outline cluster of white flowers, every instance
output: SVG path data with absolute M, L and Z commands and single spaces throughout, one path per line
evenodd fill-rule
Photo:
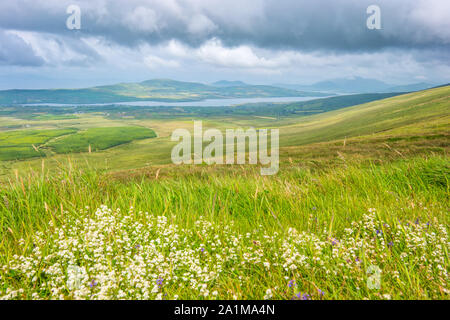
M 282 279 L 294 279 L 303 274 L 314 274 L 316 278 L 334 277 L 344 282 L 350 277 L 360 286 L 364 286 L 365 276 L 364 266 L 375 265 L 388 268 L 388 276 L 399 283 L 403 270 L 396 270 L 392 261 L 396 257 L 406 267 L 418 267 L 434 285 L 431 290 L 448 292 L 448 251 L 450 244 L 446 227 L 442 225 L 425 223 L 398 224 L 394 227 L 377 220 L 374 208 L 358 222 L 354 222 L 339 239 L 330 236 L 326 227 L 322 234 L 299 232 L 291 228 L 283 236 L 275 232 L 271 236 L 258 227 L 252 233 L 238 234 L 233 225 L 217 226 L 201 218 L 190 229 L 180 229 L 177 225 L 169 223 L 167 217 L 154 217 L 147 213 L 130 211 L 123 212 L 102 206 L 93 215 L 88 209 L 80 212 L 79 218 L 70 218 L 60 227 L 51 225 L 52 232 L 35 234 L 33 244 L 26 247 L 24 240 L 19 241 L 25 254 L 13 256 L 9 263 L 0 268 L 0 298 L 7 299 L 176 299 L 186 297 L 193 297 L 209 299 L 224 298 L 245 298 L 226 285 L 231 282 L 238 282 L 237 287 L 252 287 L 251 282 L 258 278 L 258 274 L 267 274 L 269 280 L 272 273 Z M 269 284 L 257 282 L 259 292 L 256 297 L 268 299 L 275 298 L 286 298 L 277 287 L 280 283 Z M 310 298 L 309 293 L 300 296 Z

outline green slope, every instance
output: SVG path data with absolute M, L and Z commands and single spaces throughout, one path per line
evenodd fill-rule
M 450 86 L 427 90 L 372 102 L 308 117 L 299 118 L 298 122 L 292 125 L 280 128 L 281 144 L 287 146 L 303 145 L 317 142 L 321 142 L 377 133 L 413 125 L 421 126 L 431 124 L 435 121 L 439 121 L 443 131 L 449 131 L 450 115 Z

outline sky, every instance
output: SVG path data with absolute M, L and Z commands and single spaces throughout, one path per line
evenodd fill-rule
M 0 2 L 0 89 L 77 88 L 124 82 L 136 82 L 156 78 L 167 78 L 208 83 L 220 80 L 239 80 L 257 84 L 285 83 L 308 84 L 328 79 L 361 77 L 381 80 L 395 85 L 422 82 L 440 84 L 450 82 L 450 1 L 446 0 L 163 0 L 10 0 Z M 74 22 L 67 10 L 73 4 L 80 8 L 80 29 L 68 29 L 67 20 Z M 380 29 L 368 29 L 367 22 L 373 14 L 366 9 L 375 4 L 380 10 Z

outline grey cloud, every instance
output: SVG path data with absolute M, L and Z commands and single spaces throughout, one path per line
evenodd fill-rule
M 448 81 L 450 66 L 450 1 L 445 0 L 173 0 L 0 0 L 0 67 L 9 74 L 23 70 L 14 66 L 20 65 L 46 66 L 34 69 L 39 75 L 70 74 L 64 82 L 71 81 L 74 72 L 88 84 L 92 84 L 90 79 L 102 79 L 98 84 L 105 83 L 105 79 L 144 79 L 154 77 L 172 77 L 187 80 L 217 80 L 225 78 L 271 83 L 276 76 L 280 82 L 291 81 L 308 83 L 328 77 L 362 76 L 403 83 L 413 82 L 415 77 Z M 366 25 L 366 7 L 377 3 L 381 8 L 382 30 L 367 30 Z M 66 7 L 77 3 L 81 8 L 81 31 L 66 29 Z M 182 49 L 177 51 L 169 48 L 174 42 Z M 268 70 L 271 76 L 264 77 Z M 6 30 L 17 32 L 17 36 Z
M 155 43 L 176 39 L 191 46 L 197 46 L 214 37 L 221 39 L 225 45 L 251 44 L 263 48 L 287 48 L 300 50 L 355 51 L 370 51 L 391 48 L 450 48 L 450 29 L 446 17 L 439 16 L 439 12 L 450 10 L 450 3 L 446 0 L 377 0 L 344 0 L 338 1 L 316 0 L 205 0 L 166 0 L 162 1 L 150 0 L 94 1 L 18 0 L 16 1 L 3 1 L 0 5 L 0 27 L 7 29 L 14 29 L 64 34 L 68 36 L 80 36 L 65 29 L 66 7 L 71 3 L 79 4 L 82 10 L 82 35 L 100 36 L 123 45 L 132 46 L 142 42 Z M 367 30 L 366 25 L 366 8 L 375 2 L 380 6 L 382 11 L 382 30 Z M 427 21 L 427 14 L 434 22 Z
M 6 65 L 29 66 L 40 66 L 44 64 L 44 60 L 36 55 L 33 50 L 24 40 L 17 36 L 13 34 L 9 34 L 1 30 L 0 31 L 0 65 Z

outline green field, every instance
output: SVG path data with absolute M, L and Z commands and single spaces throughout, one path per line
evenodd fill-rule
M 34 115 L 30 118 L 37 121 L 54 120 L 69 120 L 76 119 L 78 118 L 74 115 L 56 115 L 48 114 L 45 114 L 41 115 Z
M 77 132 L 72 129 L 61 129 L 59 130 L 24 130 L 0 132 L 0 160 L 10 160 L 31 158 L 44 155 L 44 153 L 37 148 L 54 138 Z
M 293 112 L 288 105 L 243 114 L 240 108 L 225 115 L 196 112 L 191 117 L 166 110 L 164 117 L 124 109 L 91 110 L 73 119 L 60 120 L 44 119 L 38 121 L 19 117 L 21 109 L 6 109 L 1 115 L 3 122 L 0 140 L 31 142 L 18 133 L 77 130 L 39 142 L 46 154 L 40 158 L 0 162 L 0 297 L 11 299 L 339 299 L 449 299 L 449 207 L 450 85 L 351 106 L 344 103 L 355 98 L 336 99 L 311 103 L 311 108 L 329 107 L 331 111 L 307 116 Z M 280 172 L 273 176 L 260 176 L 258 166 L 196 165 L 174 166 L 169 155 L 175 143 L 169 140 L 175 128 L 193 129 L 193 120 L 203 120 L 203 128 L 278 128 L 280 132 Z M 373 270 L 379 270 L 379 286 L 373 286 Z M 33 125 L 33 129 L 10 130 L 5 127 Z M 307 108 L 307 104 L 295 104 L 295 108 Z
M 141 127 L 113 127 L 109 128 L 91 128 L 63 138 L 48 144 L 48 146 L 58 153 L 86 152 L 90 147 L 92 151 L 102 150 L 106 149 L 136 140 L 157 137 L 154 131 L 150 129 Z

